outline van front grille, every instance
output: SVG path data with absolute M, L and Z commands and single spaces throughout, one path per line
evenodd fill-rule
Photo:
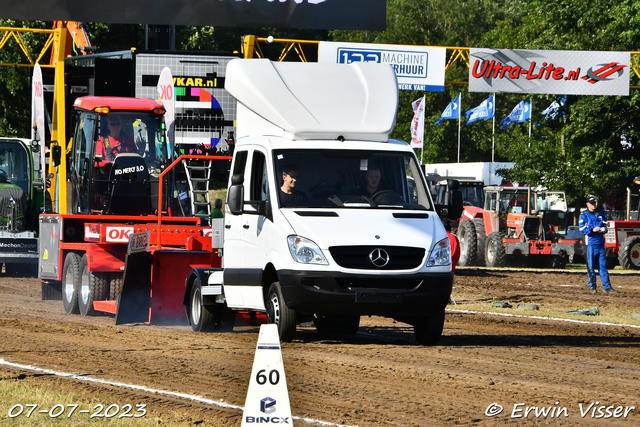
M 335 246 L 329 248 L 331 255 L 337 264 L 344 268 L 357 269 L 382 270 L 408 270 L 418 268 L 424 262 L 425 252 L 424 248 L 389 246 Z M 389 261 L 384 264 L 384 257 Z M 375 260 L 381 256 L 383 258 Z

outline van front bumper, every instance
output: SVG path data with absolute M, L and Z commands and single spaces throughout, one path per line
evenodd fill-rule
M 350 314 L 392 316 L 421 315 L 444 309 L 449 302 L 452 289 L 453 273 L 421 273 L 408 275 L 396 274 L 384 274 L 380 275 L 290 270 L 280 270 L 278 275 L 284 298 L 288 307 L 301 312 L 331 314 Z

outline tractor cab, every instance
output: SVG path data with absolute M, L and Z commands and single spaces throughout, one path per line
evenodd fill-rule
M 542 216 L 544 228 L 557 237 L 567 238 L 568 226 L 572 224 L 572 215 L 575 210 L 573 207 L 568 207 L 565 193 L 560 191 L 553 191 L 535 190 L 532 194 L 532 213 Z
M 509 238 L 519 238 L 530 239 L 538 236 L 540 229 L 540 219 L 530 213 L 530 189 L 522 187 L 498 187 L 490 186 L 485 188 L 485 210 L 491 214 L 485 216 L 485 227 L 488 233 L 496 231 L 501 231 Z
M 122 215 L 150 215 L 158 212 L 157 184 L 161 173 L 169 164 L 169 156 L 165 134 L 164 109 L 158 102 L 144 98 L 82 97 L 75 100 L 74 132 L 72 149 L 68 163 L 70 178 L 72 182 L 71 213 Z
M 0 139 L 0 230 L 23 231 L 28 222 L 37 217 L 36 207 L 31 205 L 32 185 L 32 159 L 31 154 L 26 144 L 17 139 Z

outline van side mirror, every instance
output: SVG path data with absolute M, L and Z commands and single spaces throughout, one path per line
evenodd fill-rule
M 244 201 L 244 176 L 241 174 L 233 174 L 231 180 L 231 185 L 228 192 L 227 203 L 230 213 L 234 215 L 239 215 L 243 213 Z

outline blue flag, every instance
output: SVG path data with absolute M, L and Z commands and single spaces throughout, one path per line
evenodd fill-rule
M 467 125 L 477 120 L 488 119 L 494 117 L 494 94 L 484 101 L 478 106 L 466 112 L 467 118 Z
M 503 119 L 501 128 L 505 129 L 508 124 L 513 123 L 517 123 L 524 122 L 530 119 L 531 115 L 531 106 L 530 102 L 522 101 L 512 110 L 509 116 Z
M 556 100 L 546 109 L 541 113 L 545 116 L 545 120 L 554 120 L 556 119 L 561 108 L 565 105 L 566 99 L 566 95 L 562 95 Z M 563 116 L 564 118 L 564 111 Z
M 439 125 L 442 120 L 449 119 L 460 119 L 460 94 L 452 101 L 451 101 L 443 112 L 440 119 L 434 125 Z

